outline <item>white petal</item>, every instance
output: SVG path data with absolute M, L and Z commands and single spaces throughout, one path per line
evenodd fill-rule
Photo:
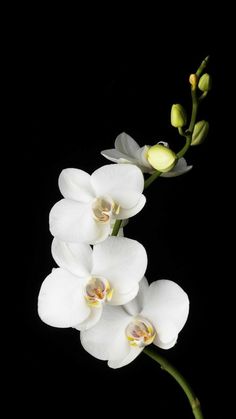
M 151 165 L 148 162 L 145 157 L 146 151 L 147 146 L 143 146 L 145 147 L 139 148 L 136 152 L 136 158 L 131 157 L 122 153 L 115 149 L 111 149 L 103 150 L 101 153 L 104 157 L 111 161 L 115 163 L 123 164 L 127 164 L 128 163 L 133 164 L 140 168 L 140 170 L 144 173 L 152 173 L 155 171 Z
M 135 283 L 139 282 L 143 277 L 147 266 L 147 256 L 145 248 L 137 241 L 123 237 L 109 237 L 101 243 L 95 245 L 93 249 L 93 267 L 92 274 L 104 277 L 109 281 L 112 287 L 120 293 L 126 293 L 132 290 Z
M 110 223 L 105 224 L 98 223 L 93 217 L 91 205 L 77 202 L 72 200 L 63 199 L 56 203 L 51 210 L 49 217 L 50 229 L 52 235 L 57 237 L 61 240 L 67 242 L 81 242 L 91 244 L 104 240 L 109 235 L 110 229 Z
M 118 336 L 117 336 L 112 345 L 109 349 L 109 353 L 108 366 L 114 369 L 120 368 L 129 364 L 130 363 L 142 352 L 143 348 L 136 347 L 132 347 L 129 343 L 125 335 L 124 331 L 122 331 L 122 333 Z
M 145 318 L 149 319 L 154 326 L 157 332 L 159 340 L 162 344 L 168 344 L 175 339 L 187 320 L 189 309 L 189 300 L 187 295 L 180 286 L 172 281 L 166 280 L 158 280 L 151 284 L 145 296 L 144 307 L 140 314 Z
M 178 335 L 173 338 L 174 339 L 168 342 L 169 343 L 164 343 L 160 340 L 158 334 L 153 342 L 153 344 L 162 349 L 166 349 L 166 350 L 171 348 L 175 345 L 177 341 Z
M 103 150 L 101 153 L 103 156 L 109 160 L 114 162 L 117 163 L 121 160 L 122 160 L 127 163 L 128 162 L 132 163 L 132 164 L 136 162 L 136 160 L 129 156 L 115 149 L 106 149 L 108 150 Z
M 150 172 L 154 171 L 153 167 L 150 164 L 147 159 L 147 154 L 149 147 L 145 145 L 146 146 L 144 146 L 140 148 L 135 152 L 135 156 L 137 160 L 138 160 L 140 165 L 141 165 L 145 168 L 147 172 L 152 171 Z
M 113 149 L 103 150 L 101 153 L 104 157 L 111 161 L 115 163 L 121 164 L 125 164 L 130 163 L 128 164 L 133 164 L 140 168 L 140 170 L 144 173 L 150 173 L 154 172 L 154 170 L 152 166 L 148 162 L 143 162 L 144 157 L 143 156 L 144 152 L 143 148 L 147 146 L 145 146 L 141 149 L 137 150 L 137 157 L 135 158 L 129 156 L 122 153 L 115 149 Z
M 125 200 L 127 196 L 127 192 L 131 191 L 135 192 L 142 193 L 144 186 L 144 178 L 142 173 L 140 169 L 135 166 L 131 164 L 110 164 L 102 167 L 96 170 L 91 176 L 91 180 L 92 184 L 97 196 L 108 196 L 113 198 L 113 193 L 116 191 L 120 192 L 123 191 L 124 197 L 123 199 Z M 121 204 L 120 202 L 117 203 Z
M 131 157 L 134 157 L 136 150 L 140 149 L 139 148 L 139 146 L 137 142 L 131 137 L 127 134 L 123 132 L 119 135 L 117 137 L 115 141 L 115 148 L 122 153 L 123 153 Z
M 103 311 L 103 307 L 101 306 L 102 307 L 91 308 L 91 311 L 89 316 L 85 321 L 81 323 L 76 325 L 75 328 L 80 331 L 84 331 L 89 329 L 91 328 L 98 323 L 101 317 Z
M 119 336 L 125 333 L 125 329 L 127 325 L 131 320 L 131 317 L 120 307 L 115 307 L 104 305 L 103 312 L 100 321 L 96 325 L 90 329 L 80 333 L 81 343 L 85 350 L 93 356 L 99 359 L 104 360 L 108 360 L 110 355 L 110 347 L 112 347 L 113 342 L 116 341 L 119 347 Z M 121 347 L 123 342 L 121 341 Z
M 145 276 L 139 283 L 139 290 L 137 296 L 132 300 L 124 305 L 124 308 L 130 315 L 135 316 L 141 312 L 143 308 L 144 305 L 144 301 L 146 293 L 149 287 L 149 284 Z
M 51 326 L 64 328 L 68 327 L 72 327 L 85 320 L 90 315 L 90 309 L 85 300 L 83 292 L 83 281 L 79 278 L 60 268 L 54 270 L 44 281 L 41 287 L 38 299 L 38 312 L 41 319 L 47 324 Z
M 139 290 L 139 283 L 133 283 L 132 287 L 128 292 L 124 293 L 122 293 L 118 291 L 117 286 L 114 290 L 111 301 L 108 303 L 111 305 L 124 305 L 128 303 L 130 301 L 135 298 Z
M 176 165 L 173 170 L 184 170 L 188 167 L 191 167 L 187 165 L 187 160 L 186 162 L 185 157 L 184 159 L 183 157 L 179 159 Z
M 91 185 L 91 178 L 89 174 L 79 169 L 74 169 L 66 169 L 62 171 L 59 177 L 59 188 L 64 198 L 70 199 L 85 203 L 91 201 L 91 199 L 95 198 L 95 194 Z
M 170 148 L 168 142 L 162 141 L 158 141 L 158 143 L 157 144 L 165 146 L 165 147 Z
M 143 195 L 139 192 L 134 191 L 130 189 L 131 190 L 124 190 L 124 188 L 121 190 L 115 189 L 112 193 L 112 198 L 114 202 L 119 203 L 120 207 L 121 207 L 118 216 L 119 217 L 122 210 L 126 210 L 131 211 L 133 208 L 137 206 L 140 200 Z
M 54 238 L 52 242 L 52 255 L 54 259 L 59 266 L 80 277 L 89 277 L 92 269 L 92 251 L 91 247 L 87 244 L 81 243 L 70 243 L 64 242 L 56 238 Z
M 139 200 L 135 206 L 129 209 L 127 209 L 121 208 L 119 213 L 116 217 L 116 219 L 126 219 L 130 218 L 134 216 L 141 211 L 144 206 L 146 202 L 146 198 L 144 195 L 140 195 L 140 196 Z
M 188 172 L 189 171 L 191 170 L 193 166 L 192 165 L 188 166 L 186 161 L 184 158 L 180 158 L 177 163 L 175 167 L 170 171 L 162 174 L 161 177 L 176 177 Z

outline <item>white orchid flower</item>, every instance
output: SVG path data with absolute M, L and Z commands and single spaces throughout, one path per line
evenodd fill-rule
M 144 180 L 143 175 L 140 169 L 132 165 L 119 165 L 111 164 L 102 167 L 93 172 L 91 176 L 87 173 L 78 169 L 66 169 L 62 171 L 59 177 L 59 188 L 64 198 L 55 204 L 51 210 L 49 218 L 50 228 L 52 235 L 66 242 L 81 242 L 90 244 L 94 244 L 104 240 L 110 233 L 111 222 L 117 219 L 121 220 L 129 218 L 137 214 L 145 205 L 146 199 L 142 193 L 144 186 Z
M 94 245 L 93 250 L 89 245 L 80 243 L 66 243 L 54 238 L 52 245 L 52 255 L 60 268 L 54 269 L 50 275 L 44 280 L 39 293 L 38 304 L 38 312 L 40 317 L 46 324 L 56 327 L 75 327 L 81 331 L 91 327 L 98 322 L 101 316 L 104 303 L 115 305 L 125 304 L 137 295 L 139 288 L 139 281 L 143 278 L 147 265 L 147 255 L 145 249 L 138 241 L 122 237 L 108 237 L 104 242 Z
M 146 280 L 144 279 L 137 298 L 125 307 L 116 307 L 106 306 L 99 322 L 90 330 L 81 332 L 81 342 L 85 350 L 95 357 L 101 360 L 108 360 L 108 365 L 112 368 L 119 368 L 128 364 L 134 360 L 142 351 L 146 346 L 152 343 L 163 349 L 168 349 L 174 346 L 177 340 L 178 334 L 183 327 L 187 319 L 189 310 L 189 300 L 187 295 L 180 286 L 173 282 L 168 280 L 160 280 L 153 282 L 149 287 Z
M 150 147 L 146 145 L 141 148 L 138 143 L 131 137 L 127 133 L 122 133 L 118 135 L 115 141 L 115 148 L 102 151 L 101 153 L 104 157 L 113 162 L 118 163 L 129 163 L 133 164 L 137 166 L 141 169 L 143 173 L 153 173 L 155 170 L 150 164 L 147 159 L 147 153 L 149 148 Z M 168 172 L 160 174 L 163 177 L 174 177 L 179 176 L 187 172 L 192 169 L 192 166 L 188 166 L 186 161 L 182 156 L 178 161 L 173 169 Z M 168 147 L 168 143 L 161 141 L 157 144 L 161 144 Z

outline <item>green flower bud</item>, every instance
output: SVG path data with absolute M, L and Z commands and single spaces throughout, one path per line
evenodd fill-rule
M 173 104 L 171 110 L 171 125 L 177 128 L 183 127 L 187 123 L 187 119 L 186 112 L 182 105 L 178 104 Z
M 191 74 L 189 77 L 189 81 L 191 85 L 193 91 L 194 90 L 195 90 L 197 86 L 198 82 L 198 76 L 195 74 Z
M 201 77 L 198 84 L 198 88 L 203 92 L 207 92 L 207 91 L 211 90 L 212 86 L 212 80 L 211 76 L 207 73 L 206 73 L 201 76 Z
M 176 154 L 170 149 L 162 145 L 158 144 L 156 144 L 148 149 L 147 154 L 147 159 L 151 165 L 152 167 L 161 172 L 167 172 L 171 170 L 175 165 L 177 158 Z
M 205 139 L 207 136 L 209 129 L 209 123 L 203 119 L 195 124 L 192 136 L 192 140 L 191 145 L 198 145 L 202 143 Z

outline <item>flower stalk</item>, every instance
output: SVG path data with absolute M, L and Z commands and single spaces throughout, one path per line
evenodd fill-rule
M 182 389 L 187 397 L 191 407 L 195 419 L 204 419 L 199 401 L 191 387 L 187 381 L 179 371 L 166 359 L 165 358 L 150 347 L 146 347 L 144 350 L 144 353 L 157 362 L 162 367 L 160 368 L 164 370 L 167 372 L 175 379 Z
M 184 156 L 191 144 L 192 140 L 192 136 L 197 117 L 198 108 L 200 100 L 197 95 L 197 92 L 195 84 L 191 84 L 192 109 L 190 123 L 188 128 L 185 132 L 185 133 L 182 131 L 178 133 L 182 136 L 185 136 L 186 140 L 186 142 L 183 148 L 177 153 L 177 157 L 180 158 Z M 209 59 L 208 55 L 202 62 L 195 74 L 196 78 L 199 79 L 202 73 L 206 67 L 208 63 Z M 201 100 L 206 97 L 206 95 L 202 95 Z
M 111 235 L 112 236 L 117 236 L 119 232 L 119 230 L 121 226 L 122 220 L 116 220 L 114 225 L 113 228 Z
M 144 189 L 146 189 L 163 173 L 159 171 L 156 171 L 146 179 L 144 183 Z
M 185 143 L 183 147 L 176 155 L 178 159 L 182 158 L 188 150 L 191 144 L 192 140 L 192 136 L 197 117 L 199 103 L 206 97 L 207 92 L 205 92 L 198 98 L 196 86 L 197 86 L 197 81 L 200 77 L 207 65 L 209 60 L 209 56 L 207 56 L 202 62 L 194 75 L 193 73 L 190 77 L 192 103 L 191 117 L 188 129 L 185 132 L 182 127 L 178 127 L 179 135 L 185 137 Z M 149 177 L 145 182 L 145 189 L 149 187 L 162 173 L 158 171 L 149 176 Z M 194 78 L 195 82 L 192 82 Z

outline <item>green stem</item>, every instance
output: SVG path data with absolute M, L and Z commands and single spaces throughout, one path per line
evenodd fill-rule
M 209 58 L 211 57 L 207 56 L 202 62 L 199 67 L 197 71 L 196 70 L 196 74 L 198 77 L 199 78 L 206 67 L 209 61 Z
M 179 159 L 185 155 L 191 144 L 192 140 L 192 135 L 193 131 L 196 121 L 198 108 L 198 104 L 199 102 L 197 96 L 196 90 L 191 89 L 192 103 L 192 107 L 191 118 L 189 126 L 184 135 L 186 139 L 185 145 L 183 147 L 177 154 L 177 158 Z M 183 130 L 182 133 L 179 129 L 179 134 L 182 135 L 183 135 Z
M 196 88 L 195 90 L 191 89 L 192 103 L 192 109 L 191 118 L 189 126 L 188 131 L 192 134 L 196 120 L 198 108 L 198 103 L 199 103 L 197 95 Z
M 198 98 L 199 104 L 205 97 L 206 99 L 206 97 L 208 93 L 208 91 L 203 92 L 202 95 Z
M 191 144 L 192 138 L 192 136 L 190 135 L 186 135 L 185 138 L 186 138 L 186 142 L 183 148 L 176 154 L 178 159 L 179 159 L 184 156 Z
M 181 150 L 176 154 L 178 159 L 179 159 L 185 155 L 191 144 L 193 131 L 196 121 L 198 109 L 199 102 L 206 96 L 204 95 L 203 95 L 199 98 L 197 97 L 197 93 L 196 88 L 192 89 L 191 87 L 192 105 L 192 109 L 190 123 L 188 129 L 184 132 L 182 128 L 178 128 L 179 134 L 179 135 L 184 136 L 186 140 L 185 144 Z M 162 172 L 156 171 L 147 179 L 146 179 L 144 188 L 146 189 L 160 176 Z M 198 79 L 207 65 L 209 60 L 209 56 L 207 56 L 202 62 L 196 72 Z
M 145 180 L 144 185 L 144 189 L 147 189 L 156 179 L 157 178 L 163 173 L 159 171 L 155 171 L 151 176 L 150 174 L 150 177 Z
M 180 135 L 182 136 L 184 135 L 186 139 L 186 142 L 183 148 L 177 153 L 177 157 L 180 158 L 186 153 L 191 144 L 193 130 L 196 122 L 197 115 L 199 103 L 207 95 L 203 94 L 199 99 L 197 95 L 197 94 L 196 85 L 195 88 L 191 88 L 192 104 L 192 109 L 190 123 L 188 128 L 185 133 L 185 135 L 182 129 L 178 129 Z M 207 56 L 202 62 L 196 72 L 196 76 L 199 78 L 207 65 L 209 60 L 209 56 Z
M 112 231 L 111 236 L 117 236 L 120 228 L 121 226 L 122 220 L 116 220 Z
M 179 371 L 167 360 L 150 347 L 146 347 L 144 350 L 144 354 L 145 353 L 159 364 L 163 370 L 167 371 L 177 382 L 180 386 L 186 395 L 189 401 L 195 419 L 204 419 L 203 416 L 201 409 L 200 403 L 194 392 L 189 384 Z
M 179 127 L 178 129 L 179 135 L 184 136 L 185 138 L 185 134 L 182 127 Z

